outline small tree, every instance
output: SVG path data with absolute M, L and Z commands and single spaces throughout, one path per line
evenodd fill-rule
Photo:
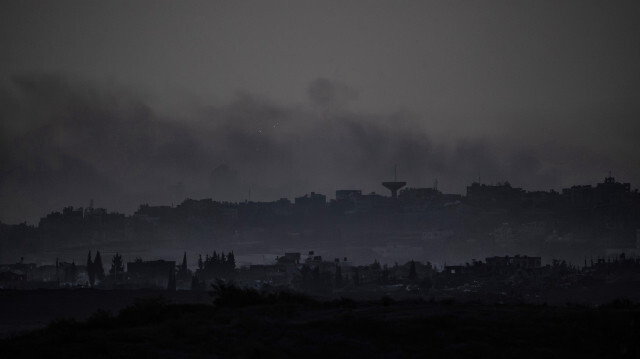
M 89 284 L 90 282 L 91 287 L 93 287 L 95 283 L 96 270 L 95 269 L 94 264 L 91 258 L 91 251 L 89 251 L 88 256 L 87 262 L 86 266 L 89 279 Z
M 186 272 L 187 268 L 187 262 L 186 251 L 185 251 L 183 256 L 183 260 L 181 266 L 181 270 L 184 272 Z
M 95 276 L 99 281 L 103 281 L 104 280 L 106 275 L 105 274 L 104 267 L 101 259 L 101 255 L 99 251 L 98 250 L 94 259 L 94 264 L 93 262 Z
M 121 276 L 124 272 L 124 267 L 121 255 L 120 256 L 118 252 L 117 251 L 112 260 L 112 265 L 109 274 L 114 277 L 114 281 L 117 281 L 119 275 Z

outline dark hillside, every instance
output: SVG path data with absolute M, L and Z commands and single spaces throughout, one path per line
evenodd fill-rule
M 144 358 L 148 357 L 259 358 L 364 358 L 485 357 L 498 358 L 525 357 L 548 358 L 575 357 L 635 357 L 639 356 L 640 307 L 624 300 L 596 308 L 580 306 L 508 305 L 467 304 L 453 302 L 395 301 L 389 298 L 377 301 L 357 302 L 347 299 L 321 302 L 298 295 L 269 295 L 235 292 L 228 289 L 218 297 L 218 306 L 203 304 L 170 304 L 162 298 L 139 300 L 116 315 L 99 310 L 86 321 L 56 320 L 44 329 L 0 341 L 0 351 L 9 357 L 117 357 Z M 249 295 L 251 300 L 240 300 L 242 295 Z

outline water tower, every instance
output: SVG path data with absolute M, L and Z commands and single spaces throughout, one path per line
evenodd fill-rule
M 393 198 L 397 198 L 397 192 L 398 190 L 406 185 L 406 182 L 401 182 L 397 181 L 397 166 L 395 166 L 394 169 L 394 181 L 390 182 L 382 182 L 383 186 L 391 191 L 391 197 Z

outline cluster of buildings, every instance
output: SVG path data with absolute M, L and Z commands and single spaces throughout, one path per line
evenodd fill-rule
M 181 283 L 183 288 L 190 288 L 191 274 L 186 279 L 184 267 L 176 267 L 175 261 L 156 260 L 150 261 L 135 260 L 126 264 L 126 271 L 123 265 L 120 270 L 113 259 L 109 271 L 105 272 L 98 252 L 95 262 L 91 261 L 91 256 L 86 264 L 78 264 L 74 262 L 64 262 L 56 260 L 56 264 L 44 265 L 39 265 L 22 261 L 14 264 L 0 264 L 0 289 L 48 289 L 71 288 L 96 288 L 107 289 L 124 288 L 135 289 L 139 288 L 156 289 L 177 289 L 177 279 L 188 283 Z
M 640 279 L 640 257 L 623 254 L 617 256 L 585 258 L 583 263 L 573 263 L 554 259 L 550 264 L 543 264 L 541 257 L 524 255 L 487 257 L 484 261 L 475 260 L 461 265 L 445 265 L 438 267 L 429 262 L 411 261 L 401 264 L 382 264 L 376 261 L 365 265 L 354 264 L 346 257 L 327 259 L 311 251 L 305 255 L 299 252 L 286 252 L 270 264 L 256 264 L 237 266 L 233 252 L 201 256 L 195 266 L 188 266 L 186 252 L 181 262 L 162 260 L 145 261 L 139 259 L 123 264 L 118 253 L 111 257 L 111 266 L 103 267 L 99 252 L 94 258 L 89 256 L 86 264 L 58 262 L 54 265 L 37 265 L 23 261 L 8 265 L 0 265 L 0 289 L 47 289 L 69 288 L 177 290 L 206 291 L 220 279 L 237 285 L 261 290 L 278 289 L 294 290 L 317 295 L 352 296 L 359 298 L 378 298 L 382 295 L 417 295 L 444 298 L 459 295 L 496 295 L 500 297 L 537 298 L 558 288 L 584 287 L 603 288 L 608 283 L 637 283 Z
M 341 253 L 357 262 L 405 262 L 412 259 L 437 263 L 462 261 L 466 258 L 483 258 L 498 254 L 528 253 L 535 256 L 576 260 L 585 256 L 609 255 L 638 252 L 640 245 L 640 194 L 627 183 L 619 183 L 610 175 L 597 185 L 575 186 L 560 191 L 529 191 L 512 186 L 508 182 L 493 184 L 471 183 L 463 195 L 443 193 L 436 188 L 412 188 L 397 180 L 381 183 L 389 192 L 388 196 L 354 189 L 337 189 L 334 200 L 314 192 L 290 200 L 285 198 L 269 202 L 244 201 L 239 203 L 219 202 L 212 199 L 187 199 L 177 206 L 155 206 L 144 204 L 132 215 L 109 212 L 91 205 L 86 208 L 69 207 L 45 216 L 37 226 L 0 224 L 0 260 L 5 261 L 27 255 L 31 258 L 39 253 L 79 252 L 75 256 L 97 247 L 113 252 L 119 251 L 144 253 L 147 248 L 163 248 L 168 252 L 180 247 L 200 252 L 213 247 L 233 248 L 242 253 L 274 253 L 274 248 L 315 248 L 325 253 Z

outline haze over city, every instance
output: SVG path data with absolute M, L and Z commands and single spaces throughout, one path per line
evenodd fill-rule
M 229 201 L 290 199 L 312 191 L 332 195 L 337 188 L 386 193 L 380 182 L 393 179 L 393 169 L 397 164 L 399 177 L 414 187 L 432 187 L 435 181 L 444 193 L 462 193 L 471 182 L 495 183 L 503 180 L 528 190 L 546 190 L 599 182 L 610 172 L 621 182 L 640 183 L 640 150 L 637 139 L 640 110 L 640 6 L 630 0 L 611 3 L 574 1 L 517 3 L 493 0 L 484 3 L 355 1 L 349 2 L 215 2 L 211 3 L 129 2 L 92 3 L 65 1 L 47 3 L 12 1 L 2 4 L 0 23 L 0 222 L 36 224 L 45 214 L 69 205 L 86 206 L 91 198 L 98 206 L 130 214 L 142 203 L 175 205 L 188 197 Z

